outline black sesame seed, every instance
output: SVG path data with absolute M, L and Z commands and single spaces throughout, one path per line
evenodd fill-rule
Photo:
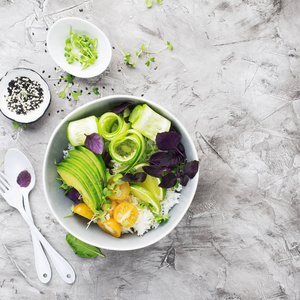
M 48 116 L 50 116 L 50 113 L 48 113 Z
M 46 28 L 46 30 L 47 32 L 49 28 Z
M 40 84 L 36 81 L 32 80 L 29 78 L 24 76 L 20 76 L 10 81 L 7 88 L 8 94 L 6 101 L 8 109 L 15 113 L 19 115 L 21 114 L 25 115 L 29 112 L 34 110 L 38 108 L 44 99 L 44 95 L 43 90 Z
M 114 45 L 112 48 L 113 49 L 115 49 Z
M 103 89 L 105 89 L 105 86 L 103 86 Z
M 48 78 L 51 78 L 51 75 L 48 75 Z
M 79 12 L 83 12 L 83 9 L 79 9 Z
M 45 73 L 45 70 L 43 70 L 42 73 Z
M 59 113 L 59 110 L 56 112 Z
M 34 32 L 32 32 L 32 35 L 34 35 Z
M 121 72 L 120 68 L 118 71 L 119 72 Z
M 86 90 L 88 90 L 88 87 L 85 87 Z

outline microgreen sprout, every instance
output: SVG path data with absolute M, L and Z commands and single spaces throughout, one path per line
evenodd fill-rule
M 65 56 L 68 63 L 71 64 L 75 61 L 79 61 L 82 68 L 82 70 L 94 64 L 98 57 L 96 50 L 98 43 L 98 39 L 96 38 L 92 39 L 85 35 L 79 35 L 72 32 L 72 26 L 70 29 L 70 37 L 66 39 L 65 44 L 65 49 L 64 47 L 65 52 L 64 56 Z
M 14 127 L 14 129 L 18 129 L 19 127 L 23 130 L 25 130 L 27 126 L 26 124 L 18 123 L 20 122 L 13 121 L 12 123 Z
M 149 46 L 141 45 L 140 49 L 136 52 L 136 56 L 134 60 L 130 52 L 125 52 L 121 47 L 121 52 L 124 57 L 124 61 L 127 66 L 135 68 L 137 59 L 142 57 L 143 54 L 146 55 L 147 60 L 146 60 L 145 64 L 146 66 L 150 66 L 151 62 L 155 62 L 155 58 L 154 55 L 158 54 L 164 50 L 168 49 L 172 51 L 173 50 L 173 46 L 171 45 L 169 41 L 167 41 L 164 47 L 157 51 L 153 51 L 149 49 L 150 47 L 150 43 L 149 41 L 148 45 Z
M 68 72 L 65 78 L 59 78 L 62 80 L 67 80 L 67 83 L 65 87 L 58 95 L 60 98 L 64 99 L 66 96 L 66 89 L 68 89 L 72 96 L 75 101 L 79 100 L 79 97 L 82 93 L 79 91 L 72 91 L 71 88 L 74 78 L 76 77 L 70 74 Z
M 153 4 L 154 1 L 152 0 L 146 0 L 146 6 L 149 8 L 151 8 Z M 162 0 L 156 0 L 157 4 L 162 5 Z
M 96 87 L 94 88 L 86 93 L 88 94 L 86 95 L 89 95 L 93 93 L 96 95 L 99 95 L 100 94 L 99 89 L 99 87 Z

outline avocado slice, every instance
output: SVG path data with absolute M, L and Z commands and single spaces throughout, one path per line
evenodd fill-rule
M 94 206 L 95 201 L 95 199 L 94 201 L 95 196 L 90 190 L 86 183 L 88 182 L 84 180 L 83 180 L 81 176 L 80 177 L 72 167 L 71 169 L 68 167 L 61 163 L 61 164 L 56 167 L 57 171 L 61 178 L 65 181 L 67 185 L 74 187 L 81 195 L 83 199 L 83 200 L 92 210 L 95 214 L 98 211 L 94 209 L 95 205 Z
M 94 161 L 91 157 L 93 156 L 88 153 L 76 149 L 74 150 L 70 150 L 69 152 L 70 156 L 78 157 L 79 158 L 85 161 L 85 163 L 91 167 L 96 174 L 98 181 L 99 184 L 101 184 L 101 188 L 103 188 L 104 184 L 102 176 Z M 89 149 L 88 152 L 89 151 L 93 154 Z
M 87 164 L 85 160 L 81 158 L 73 156 L 68 156 L 63 162 L 63 163 L 68 165 L 72 168 L 76 169 L 77 173 L 86 177 L 87 182 L 89 182 L 89 185 L 88 185 L 91 190 L 96 192 L 97 196 L 96 202 L 97 204 L 96 206 L 100 208 L 102 201 L 103 192 L 102 191 L 102 183 L 98 178 L 97 173 L 96 173 L 91 165 Z
M 105 163 L 101 155 L 99 154 L 95 154 L 91 151 L 85 147 L 81 146 L 80 145 L 77 149 L 82 152 L 89 156 L 90 158 L 94 163 L 94 164 L 97 168 L 103 181 L 103 185 L 105 188 L 107 184 L 106 173 L 106 168 Z

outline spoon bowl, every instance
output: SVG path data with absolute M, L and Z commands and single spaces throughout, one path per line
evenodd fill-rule
M 35 185 L 36 179 L 34 170 L 32 165 L 28 159 L 22 152 L 15 148 L 10 148 L 7 152 L 5 157 L 4 166 L 5 173 L 11 181 L 16 182 L 18 176 L 21 172 L 26 170 L 31 175 L 31 179 L 30 184 L 26 187 L 22 187 L 22 193 L 26 193 L 25 192 L 29 194 Z

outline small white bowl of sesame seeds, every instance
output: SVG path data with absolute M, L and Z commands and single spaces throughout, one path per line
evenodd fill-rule
M 36 71 L 25 68 L 16 68 L 9 71 L 1 78 L 0 85 L 0 109 L 4 116 L 14 121 L 25 124 L 35 122 L 43 116 L 50 104 L 51 100 L 51 96 L 48 84 L 46 82 Z
M 110 42 L 104 33 L 95 25 L 83 19 L 72 17 L 66 17 L 55 22 L 51 27 L 47 36 L 47 44 L 50 55 L 55 62 L 65 71 L 77 77 L 84 78 L 89 78 L 97 76 L 104 72 L 109 65 L 112 55 L 112 50 Z

